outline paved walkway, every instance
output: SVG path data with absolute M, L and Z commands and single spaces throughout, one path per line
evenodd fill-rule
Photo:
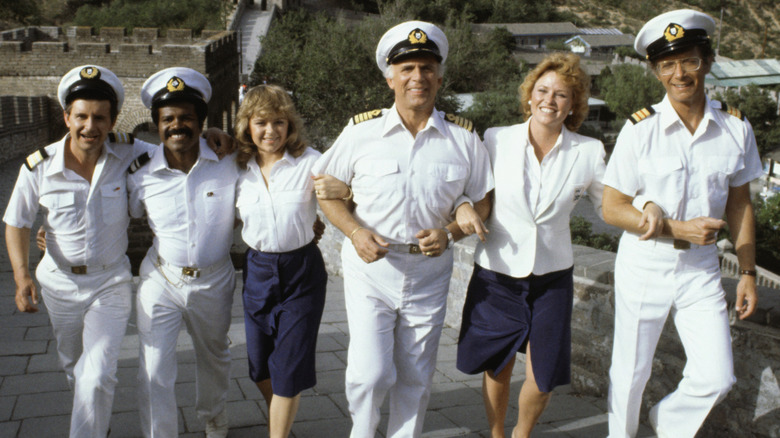
M 240 74 L 249 77 L 253 71 L 256 60 L 260 53 L 261 49 L 260 37 L 266 34 L 270 26 L 272 18 L 272 12 L 269 10 L 262 10 L 258 4 L 248 4 L 240 19 L 239 29 L 241 37 L 242 61 L 240 68 Z
M 67 434 L 72 397 L 58 363 L 45 306 L 36 314 L 20 314 L 13 306 L 13 277 L 8 271 L 0 274 L 0 389 L 0 437 L 61 437 Z M 318 386 L 303 393 L 297 420 L 293 428 L 293 437 L 348 437 L 350 423 L 344 391 L 344 376 L 348 335 L 341 277 L 331 277 L 328 286 L 328 298 L 319 336 L 317 361 Z M 455 369 L 457 332 L 445 327 L 440 346 L 432 396 L 424 429 L 426 437 L 487 437 L 487 427 L 481 403 L 480 377 L 464 375 Z M 231 430 L 229 437 L 267 437 L 267 412 L 262 396 L 247 376 L 246 352 L 239 284 L 235 292 L 230 333 L 233 362 L 228 406 Z M 605 400 L 575 395 L 567 386 L 557 390 L 536 431 L 536 437 L 606 437 Z M 135 383 L 138 342 L 135 326 L 131 323 L 122 345 L 116 394 L 111 425 L 113 437 L 140 437 L 136 407 Z M 177 347 L 179 366 L 176 392 L 179 408 L 179 430 L 186 436 L 203 436 L 203 425 L 195 415 L 194 357 L 189 336 L 182 331 Z M 523 364 L 517 364 L 512 386 L 512 419 L 516 414 L 516 396 L 523 378 Z M 384 415 L 379 436 L 383 436 L 387 421 Z M 644 427 L 640 436 L 651 436 Z

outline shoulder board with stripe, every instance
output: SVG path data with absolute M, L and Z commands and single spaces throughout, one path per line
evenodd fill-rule
M 373 119 L 382 115 L 382 110 L 380 109 L 373 110 L 358 114 L 352 117 L 353 124 L 357 124 L 369 120 Z
M 109 141 L 113 143 L 117 143 L 134 144 L 134 138 L 133 134 L 129 133 L 117 132 L 109 132 L 108 137 Z
M 455 124 L 465 129 L 470 132 L 473 132 L 474 127 L 472 121 L 470 120 L 454 114 L 449 113 L 445 115 L 445 120 Z
M 151 160 L 150 159 L 149 153 L 145 152 L 142 154 L 133 161 L 127 170 L 129 174 L 133 174 Z
M 741 120 L 744 120 L 744 116 L 742 112 L 738 108 L 728 105 L 725 103 L 721 101 L 720 104 L 720 109 L 725 112 Z
M 48 153 L 46 152 L 44 148 L 40 148 L 33 153 L 27 156 L 24 163 L 28 170 L 32 171 L 34 167 L 42 162 L 49 157 Z
M 645 119 L 655 113 L 655 110 L 651 107 L 647 107 L 632 114 L 629 119 L 633 123 L 631 124 L 636 124 L 641 121 Z

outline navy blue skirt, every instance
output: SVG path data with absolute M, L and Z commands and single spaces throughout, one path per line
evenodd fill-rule
M 497 374 L 514 359 L 517 352 L 525 353 L 527 344 L 530 339 L 533 372 L 540 392 L 550 392 L 556 386 L 570 384 L 571 336 L 571 318 L 573 298 L 573 268 L 553 272 L 538 276 L 532 274 L 524 278 L 515 278 L 483 268 L 475 264 L 464 305 L 457 355 L 457 368 L 466 374 L 475 374 L 490 370 Z
M 317 245 L 313 242 L 296 250 L 284 253 L 265 253 L 250 249 L 245 255 L 243 297 L 246 335 L 250 378 L 257 383 L 270 378 L 273 393 L 285 397 L 294 397 L 303 390 L 313 387 L 316 383 L 315 354 L 317 336 L 325 302 L 327 275 L 322 255 Z

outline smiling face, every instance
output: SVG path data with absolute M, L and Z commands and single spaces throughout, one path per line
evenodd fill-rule
M 392 77 L 386 78 L 388 85 L 394 92 L 396 105 L 401 110 L 432 110 L 434 106 L 436 95 L 442 83 L 442 78 L 439 74 L 440 64 L 433 56 L 426 55 L 406 59 L 391 65 Z
M 194 104 L 187 102 L 171 102 L 157 109 L 159 115 L 158 124 L 158 132 L 162 141 L 167 149 L 173 152 L 184 153 L 197 149 L 199 144 L 199 138 L 201 131 L 201 125 Z
M 555 129 L 560 130 L 573 105 L 573 92 L 570 87 L 566 85 L 560 76 L 556 72 L 551 70 L 541 75 L 534 85 L 531 93 L 530 102 L 530 109 L 533 122 Z
M 289 129 L 289 122 L 287 118 L 276 114 L 262 114 L 260 115 L 254 115 L 250 120 L 249 126 L 251 139 L 257 149 L 259 155 L 280 155 L 284 153 Z
M 703 59 L 698 70 L 685 72 L 680 62 L 676 63 L 674 72 L 670 75 L 662 76 L 655 68 L 656 76 L 664 87 L 669 98 L 673 105 L 681 104 L 686 106 L 690 106 L 704 101 L 705 97 L 705 76 L 709 73 L 711 65 L 711 59 Z M 699 48 L 695 47 L 684 52 L 667 56 L 657 60 L 655 65 L 662 62 L 673 61 L 680 61 L 684 59 L 694 57 L 701 57 Z
M 69 112 L 64 112 L 64 119 L 70 133 L 70 148 L 86 152 L 96 151 L 101 148 L 109 132 L 113 129 L 114 123 L 111 118 L 111 103 L 107 100 L 98 100 L 76 99 L 71 103 Z

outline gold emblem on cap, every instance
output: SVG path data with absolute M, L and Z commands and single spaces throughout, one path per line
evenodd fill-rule
M 418 28 L 412 31 L 408 36 L 409 41 L 413 44 L 423 44 L 427 42 L 428 38 L 425 32 Z
M 99 77 L 99 71 L 96 67 L 88 66 L 89 67 L 84 67 L 80 72 L 80 77 L 84 79 L 94 79 L 98 77 Z
M 185 84 L 183 80 L 182 79 L 175 76 L 168 81 L 166 86 L 168 91 L 170 92 L 181 91 L 185 88 Z
M 664 36 L 667 41 L 671 42 L 678 39 L 683 37 L 685 31 L 681 26 L 677 24 L 673 23 L 669 24 L 664 32 Z

